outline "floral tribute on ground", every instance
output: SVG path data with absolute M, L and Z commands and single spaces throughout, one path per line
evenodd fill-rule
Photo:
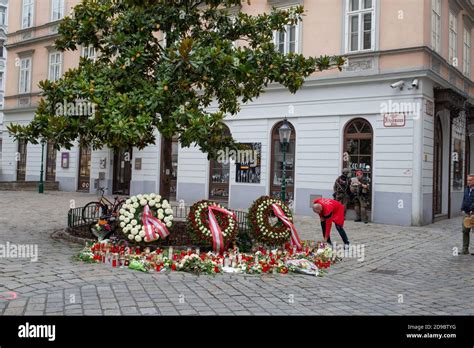
M 296 229 L 293 224 L 293 217 L 290 209 L 283 201 L 267 196 L 263 196 L 254 202 L 249 211 L 249 223 L 251 230 L 251 234 L 256 241 L 269 245 L 280 246 L 290 240 L 292 245 L 297 247 L 300 251 L 302 247 L 301 242 Z
M 187 230 L 193 240 L 200 245 L 205 246 L 211 246 L 215 252 L 223 253 L 229 247 L 232 242 L 234 242 L 238 232 L 238 224 L 234 213 L 230 212 L 221 205 L 211 201 L 204 200 L 196 203 L 191 207 L 188 215 Z
M 331 265 L 338 261 L 332 250 L 325 243 L 303 242 L 299 251 L 288 243 L 283 248 L 271 250 L 260 247 L 255 253 L 240 253 L 237 248 L 231 249 L 221 254 L 212 252 L 204 253 L 200 249 L 174 250 L 171 246 L 167 251 L 160 248 L 153 251 L 148 247 L 143 249 L 137 247 L 129 246 L 128 243 L 107 240 L 100 242 L 94 242 L 86 245 L 77 258 L 85 262 L 100 263 L 119 268 L 127 268 L 144 272 L 171 272 L 175 271 L 199 274 L 240 273 L 247 274 L 286 274 L 290 272 L 322 276 Z
M 168 228 L 172 227 L 173 219 L 173 211 L 170 204 L 159 195 L 152 193 L 141 195 L 133 196 L 126 200 L 119 212 L 119 225 L 123 233 L 127 236 L 130 241 L 139 243 L 143 241 L 147 243 L 153 242 L 157 240 L 166 238 L 169 234 Z

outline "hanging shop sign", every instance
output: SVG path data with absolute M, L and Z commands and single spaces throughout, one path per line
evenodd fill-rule
M 262 143 L 242 143 L 235 159 L 236 167 L 236 183 L 260 183 L 261 177 L 261 155 Z
M 404 113 L 385 113 L 383 119 L 384 127 L 392 128 L 399 127 L 405 127 L 406 123 L 406 114 Z

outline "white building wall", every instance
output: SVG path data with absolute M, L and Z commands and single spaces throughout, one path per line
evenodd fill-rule
M 57 152 L 56 173 L 56 179 L 59 183 L 59 189 L 63 191 L 73 192 L 77 190 L 78 185 L 79 161 L 79 148 L 76 144 L 69 150 L 62 148 Z M 69 168 L 62 168 L 61 162 L 63 153 L 69 153 Z
M 160 172 L 160 167 L 161 137 L 158 136 L 155 144 L 140 150 L 136 148 L 133 149 L 132 164 L 131 194 L 150 193 L 159 192 Z M 142 164 L 141 169 L 137 170 L 135 166 L 135 160 L 140 157 Z

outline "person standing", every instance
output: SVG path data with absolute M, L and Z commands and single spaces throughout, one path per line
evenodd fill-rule
M 355 221 L 358 222 L 363 221 L 364 223 L 368 223 L 368 215 L 367 210 L 370 204 L 370 184 L 367 178 L 364 178 L 363 171 L 356 171 L 356 178 L 352 181 L 351 186 L 351 191 L 354 195 L 354 199 L 356 215 L 357 216 Z
M 345 222 L 344 215 L 344 206 L 339 202 L 335 200 L 331 199 L 324 198 L 320 198 L 313 201 L 313 211 L 320 216 L 321 225 L 324 239 L 324 241 L 332 245 L 330 234 L 333 221 L 346 247 L 350 244 L 346 233 L 343 227 Z
M 465 217 L 471 217 L 472 214 L 474 214 L 474 174 L 470 174 L 467 178 L 467 186 L 465 190 L 461 209 L 464 213 Z M 461 254 L 468 255 L 469 253 L 470 236 L 471 228 L 466 227 L 463 223 L 462 234 L 463 232 L 463 245 L 462 249 Z
M 337 178 L 334 184 L 333 189 L 334 193 L 333 194 L 333 198 L 341 203 L 344 207 L 344 214 L 346 214 L 349 204 L 351 200 L 350 181 L 349 174 L 350 176 L 351 170 L 348 168 L 343 168 L 342 175 Z

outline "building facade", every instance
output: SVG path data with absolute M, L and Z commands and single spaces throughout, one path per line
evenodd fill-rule
M 7 18 L 8 0 L 0 0 L 0 176 L 2 171 L 2 143 L 3 139 L 2 135 L 3 119 L 4 95 L 5 84 L 6 74 L 6 61 L 7 55 L 5 47 L 7 36 L 7 32 L 8 22 Z
M 474 3 L 470 0 L 253 0 L 250 5 L 244 2 L 238 10 L 254 14 L 268 11 L 273 7 L 285 8 L 301 4 L 305 6 L 306 14 L 303 22 L 274 35 L 277 49 L 284 53 L 296 51 L 308 56 L 343 55 L 349 57 L 343 71 L 328 71 L 311 76 L 300 91 L 293 96 L 281 86 L 273 85 L 257 100 L 243 106 L 238 116 L 226 118 L 226 123 L 232 136 L 258 155 L 253 160 L 211 161 L 197 148 L 182 148 L 177 140 L 173 141 L 171 168 L 162 163 L 161 139 L 158 135 L 156 144 L 140 151 L 136 149 L 90 151 L 85 148 L 55 151 L 48 145 L 45 179 L 59 182 L 61 190 L 94 192 L 100 185 L 109 188 L 109 193 L 171 192 L 172 199 L 190 204 L 204 198 L 219 200 L 234 208 L 248 208 L 261 194 L 279 195 L 282 179 L 283 152 L 279 143 L 278 128 L 286 117 L 293 130 L 286 157 L 288 196 L 296 214 L 311 215 L 311 200 L 317 197 L 331 197 L 333 183 L 344 167 L 362 171 L 371 182 L 371 218 L 373 222 L 403 225 L 421 225 L 459 214 L 465 178 L 470 169 L 471 140 L 473 110 L 472 35 L 474 19 Z M 77 1 L 48 0 L 40 6 L 33 0 L 22 0 L 9 7 L 10 27 L 8 38 L 8 78 L 4 126 L 12 122 L 28 123 L 33 117 L 39 94 L 36 83 L 45 78 L 54 79 L 78 63 L 80 54 L 94 56 L 86 47 L 78 52 L 57 53 L 52 47 L 58 22 Z M 4 137 L 3 173 L 0 181 L 39 180 L 41 146 L 15 143 L 10 137 Z

